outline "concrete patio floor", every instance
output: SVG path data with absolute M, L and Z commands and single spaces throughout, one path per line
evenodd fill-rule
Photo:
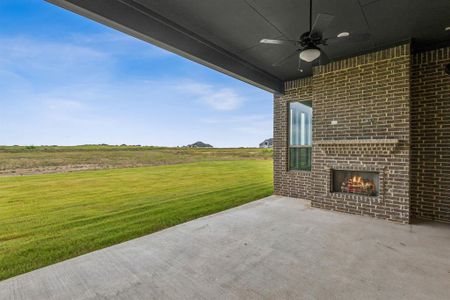
M 445 224 L 425 223 L 414 225 L 401 225 L 386 221 L 311 208 L 307 201 L 283 197 L 273 196 L 252 203 L 170 228 L 153 234 L 66 261 L 0 282 L 0 299 L 354 299 L 450 299 L 450 226 Z

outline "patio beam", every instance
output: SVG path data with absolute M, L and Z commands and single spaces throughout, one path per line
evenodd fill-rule
M 283 81 L 255 66 L 241 59 L 235 55 L 151 10 L 131 0 L 45 0 L 51 3 L 103 24 L 177 54 L 258 87 L 273 93 L 283 93 Z

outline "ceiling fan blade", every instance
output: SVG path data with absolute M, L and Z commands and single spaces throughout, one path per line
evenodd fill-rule
M 330 62 L 331 62 L 330 58 L 328 56 L 325 51 L 321 48 L 319 48 L 321 52 L 321 54 L 319 58 L 320 65 L 324 65 L 329 63 Z
M 297 45 L 297 42 L 292 40 L 278 39 L 262 39 L 261 38 L 260 43 L 265 44 L 269 44 L 282 45 L 284 44 L 295 45 L 293 46 Z
M 316 18 L 314 23 L 311 29 L 310 36 L 321 36 L 334 19 L 334 16 L 327 14 L 325 14 L 319 13 Z
M 296 51 L 284 57 L 278 61 L 271 65 L 274 66 L 280 66 L 282 65 L 290 59 L 295 56 L 298 55 L 298 51 Z
M 340 42 L 362 42 L 370 40 L 371 36 L 369 33 L 361 33 L 357 34 L 350 34 L 349 36 L 337 37 L 328 38 L 324 39 L 324 42 L 328 44 L 334 44 Z

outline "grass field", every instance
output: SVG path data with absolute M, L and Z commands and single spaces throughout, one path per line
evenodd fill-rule
M 66 147 L 56 146 L 0 146 L 0 175 L 25 175 L 47 173 L 53 173 L 93 169 L 116 168 L 161 165 L 205 161 L 230 160 L 253 159 L 272 159 L 272 149 L 242 148 L 232 148 L 228 149 L 218 148 L 178 148 L 123 146 L 93 145 L 91 146 L 70 146 Z
M 272 194 L 272 161 L 268 153 L 254 149 L 217 150 L 193 149 L 156 149 L 120 150 L 129 152 L 140 151 L 157 151 L 164 162 L 170 156 L 172 151 L 184 151 L 185 161 L 197 161 L 192 163 L 179 163 L 181 159 L 177 155 L 175 161 L 168 160 L 166 165 L 129 168 L 121 168 L 23 176 L 0 176 L 0 280 L 82 254 L 150 233 L 196 218 L 246 203 Z M 39 166 L 38 160 L 49 161 L 58 157 L 62 166 L 68 151 L 23 150 L 15 152 L 10 150 L 0 153 L 0 161 L 5 162 L 5 155 L 19 162 L 24 153 Z M 98 150 L 88 150 L 72 149 L 87 157 Z M 118 167 L 122 166 L 109 163 L 104 167 Z M 101 149 L 112 153 L 119 150 L 109 150 Z M 40 155 L 47 158 L 35 159 Z

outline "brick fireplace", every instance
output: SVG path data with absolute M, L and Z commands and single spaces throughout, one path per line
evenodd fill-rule
M 378 197 L 380 194 L 380 172 L 375 171 L 361 170 L 349 170 L 331 169 L 330 180 L 331 178 L 330 189 L 330 193 L 339 193 L 354 194 L 361 195 L 369 197 Z
M 444 62 L 450 62 L 450 48 L 431 51 L 440 62 L 432 63 L 428 60 L 427 68 L 420 71 L 423 53 L 412 54 L 410 44 L 404 44 L 392 48 L 335 62 L 314 68 L 313 77 L 285 82 L 285 94 L 274 96 L 274 176 L 275 194 L 308 199 L 313 207 L 371 216 L 406 223 L 411 221 L 413 215 L 450 223 L 450 191 L 449 186 L 450 158 L 444 146 L 450 147 L 450 134 L 443 132 L 450 129 L 450 121 L 443 115 L 444 111 L 450 114 L 450 77 L 444 73 Z M 311 170 L 293 170 L 289 168 L 289 104 L 295 101 L 312 101 L 313 128 Z M 426 174 L 417 164 L 424 164 L 425 156 L 418 155 L 430 150 L 443 169 L 438 170 L 436 164 L 428 168 L 428 174 L 433 173 L 427 187 L 415 183 Z M 427 102 L 434 101 L 435 94 L 439 95 L 438 113 L 428 106 L 429 116 L 422 113 Z M 439 132 L 432 143 L 424 145 L 422 141 L 431 129 Z M 423 77 L 432 83 L 420 90 L 417 86 L 424 84 Z M 433 196 L 427 196 L 423 189 L 437 191 Z M 426 95 L 431 99 L 425 100 Z

